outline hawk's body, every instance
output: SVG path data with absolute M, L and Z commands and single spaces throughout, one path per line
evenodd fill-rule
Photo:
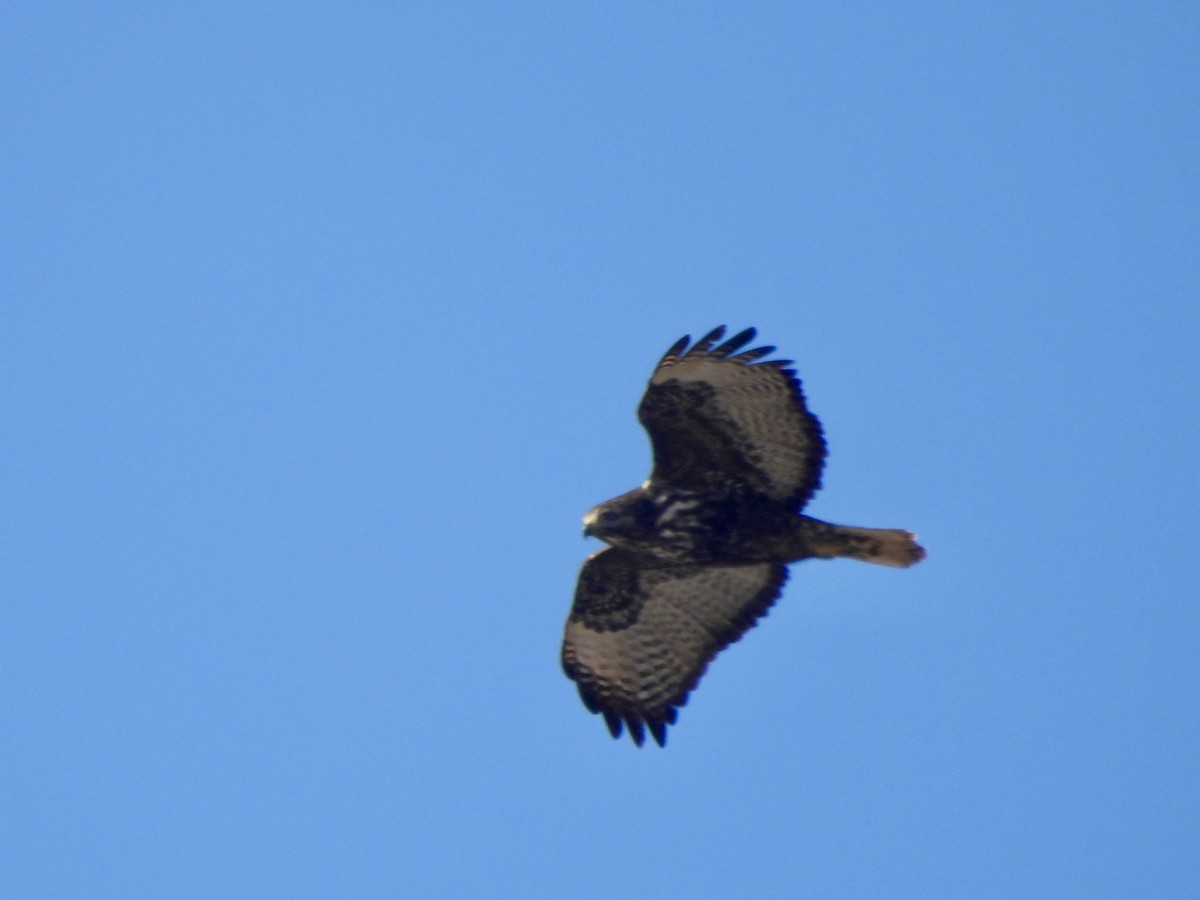
M 666 731 L 713 656 L 751 627 L 779 596 L 789 563 L 808 558 L 844 556 L 891 566 L 909 566 L 925 556 L 908 531 L 835 526 L 799 514 L 819 485 L 826 450 L 819 421 L 807 410 L 799 383 L 785 361 L 760 361 L 773 346 L 738 352 L 756 333 L 750 328 L 719 345 L 724 327 L 714 330 L 688 349 L 689 337 L 678 341 L 660 361 L 639 407 L 639 419 L 650 435 L 654 456 L 652 477 L 642 486 L 596 507 L 584 519 L 585 531 L 612 545 L 589 558 L 582 569 L 562 648 L 562 663 L 591 712 L 602 713 L 614 738 L 625 724 L 640 746 L 646 727 L 661 746 Z

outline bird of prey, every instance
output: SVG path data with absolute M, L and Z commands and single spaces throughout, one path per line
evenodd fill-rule
M 624 726 L 639 747 L 647 730 L 661 747 L 667 730 L 714 656 L 753 626 L 779 596 L 791 563 L 810 558 L 845 557 L 888 566 L 909 567 L 926 554 L 910 531 L 834 525 L 800 513 L 819 486 L 826 449 L 819 421 L 808 409 L 790 360 L 764 360 L 775 347 L 744 348 L 757 334 L 751 327 L 724 341 L 724 325 L 689 346 L 689 335 L 675 343 L 656 366 L 637 412 L 653 446 L 651 477 L 639 487 L 594 507 L 583 519 L 585 533 L 610 545 L 589 557 L 582 567 L 566 628 L 560 661 L 589 711 L 602 715 L 613 738 L 620 738 Z

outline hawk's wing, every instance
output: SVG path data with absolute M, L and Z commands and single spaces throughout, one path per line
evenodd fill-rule
M 725 496 L 754 492 L 799 510 L 818 488 L 826 449 L 818 419 L 808 411 L 800 385 L 787 360 L 758 361 L 775 349 L 771 346 L 736 352 L 756 336 L 752 327 L 718 345 L 725 331 L 722 325 L 688 348 L 688 336 L 676 343 L 659 362 L 638 409 L 639 419 L 650 435 L 655 460 L 651 481 L 683 489 L 706 491 Z
M 724 647 L 740 638 L 775 601 L 787 576 L 786 565 L 768 563 L 722 566 L 702 566 L 666 562 L 609 547 L 591 556 L 583 566 L 565 633 L 561 662 L 567 675 L 576 682 L 584 703 L 592 713 L 602 713 L 613 737 L 620 737 L 623 722 L 639 747 L 643 743 L 645 726 L 661 747 L 665 741 L 666 726 L 675 722 L 677 707 L 682 706 L 710 662 Z

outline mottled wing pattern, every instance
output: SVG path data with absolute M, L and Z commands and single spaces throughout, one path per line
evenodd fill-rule
M 660 746 L 665 743 L 666 730 L 711 661 L 725 646 L 739 639 L 776 600 L 787 577 L 786 565 L 769 563 L 728 566 L 698 566 L 671 563 L 609 547 L 591 556 L 583 566 L 565 633 L 561 662 L 567 675 L 577 683 L 583 702 L 591 712 L 602 714 L 612 735 L 619 738 L 624 724 L 639 747 L 647 728 Z
M 807 409 L 801 387 L 787 360 L 759 361 L 776 348 L 762 347 L 739 352 L 757 333 L 750 328 L 719 344 L 725 332 L 722 325 L 689 347 L 689 338 L 683 338 L 668 351 L 653 374 L 638 410 L 639 419 L 650 435 L 654 457 L 652 482 L 688 490 L 710 491 L 719 496 L 755 492 L 799 510 L 818 488 L 826 449 L 819 422 Z

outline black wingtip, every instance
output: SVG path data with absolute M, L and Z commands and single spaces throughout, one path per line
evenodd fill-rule
M 611 736 L 615 739 L 619 739 L 622 733 L 622 722 L 621 718 L 607 711 L 603 711 L 603 717 Z
M 664 355 L 667 356 L 673 356 L 677 355 L 687 347 L 691 339 L 690 334 L 685 334 L 670 347 Z
M 687 353 L 688 356 L 698 355 L 702 355 L 708 352 L 723 336 L 725 332 L 725 325 L 719 325 L 695 343 Z
M 773 352 L 777 349 L 774 345 L 767 345 L 752 349 L 739 353 L 730 359 L 743 364 L 749 365 Z
M 775 351 L 774 345 L 742 350 L 744 346 L 753 341 L 757 334 L 756 327 L 748 327 L 718 345 L 726 331 L 726 325 L 720 325 L 710 331 L 694 343 L 690 343 L 690 335 L 685 335 L 673 344 L 660 359 L 659 368 L 670 366 L 679 361 L 700 356 L 727 358 L 745 365 L 753 364 L 763 357 Z
M 580 684 L 576 684 L 577 690 L 582 702 L 589 712 L 598 715 L 601 711 L 600 707 L 584 686 Z M 574 678 L 572 672 L 564 664 L 564 670 L 569 677 Z
M 626 724 L 631 737 L 639 748 L 643 746 L 645 738 L 643 724 L 639 719 L 633 718 L 626 718 Z
M 712 351 L 712 356 L 728 356 L 743 346 L 754 338 L 757 332 L 755 328 L 751 327 L 743 330 L 727 340 Z

